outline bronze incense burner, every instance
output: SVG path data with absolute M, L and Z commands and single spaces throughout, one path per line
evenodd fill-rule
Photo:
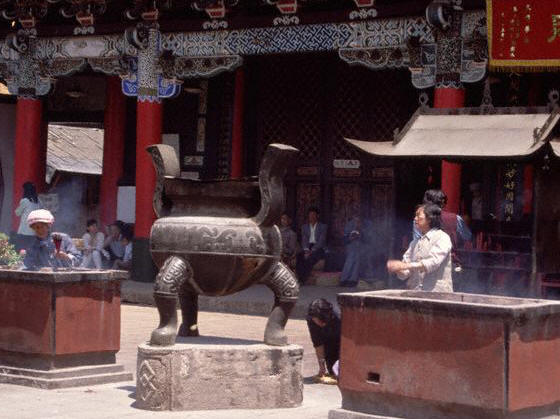
M 197 181 L 180 178 L 180 165 L 174 149 L 166 145 L 154 145 L 149 147 L 157 174 L 154 207 L 158 218 L 152 227 L 150 242 L 152 257 L 160 269 L 155 282 L 154 297 L 160 316 L 160 324 L 152 333 L 150 343 L 154 345 L 174 345 L 177 332 L 176 304 L 179 298 L 182 314 L 182 323 L 177 334 L 181 336 L 198 336 L 197 316 L 198 308 L 198 295 L 221 296 L 235 293 L 257 283 L 266 284 L 275 294 L 274 304 L 265 329 L 264 342 L 271 345 L 284 345 L 288 343 L 284 329 L 290 313 L 298 298 L 299 286 L 294 274 L 280 261 L 282 245 L 280 232 L 275 224 L 284 209 L 284 177 L 288 167 L 298 150 L 287 145 L 270 144 L 261 163 L 258 182 L 249 180 Z

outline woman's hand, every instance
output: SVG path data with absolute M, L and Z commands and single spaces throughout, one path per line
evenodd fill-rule
M 56 257 L 59 259 L 63 260 L 68 261 L 70 260 L 70 256 L 66 253 L 62 251 L 60 251 L 56 253 Z
M 387 263 L 387 268 L 390 273 L 396 273 L 408 269 L 408 264 L 402 261 L 398 260 L 388 260 Z

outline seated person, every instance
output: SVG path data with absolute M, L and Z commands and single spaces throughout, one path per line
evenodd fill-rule
M 118 220 L 112 224 L 108 226 L 108 233 L 103 245 L 103 247 L 108 253 L 110 262 L 107 266 L 111 267 L 116 259 L 123 259 L 124 255 L 124 247 L 121 242 L 122 238 L 122 228 L 124 224 L 122 221 Z
M 84 246 L 82 263 L 80 267 L 89 268 L 94 267 L 97 269 L 102 269 L 102 256 L 108 259 L 109 257 L 109 253 L 103 249 L 104 241 L 105 237 L 103 233 L 98 230 L 97 220 L 91 219 L 87 221 L 87 231 L 82 238 Z
M 327 228 L 325 224 L 319 222 L 319 210 L 312 206 L 308 211 L 308 223 L 303 225 L 301 231 L 303 252 L 297 255 L 296 272 L 300 283 L 305 283 L 315 264 L 320 260 L 325 258 L 326 254 Z
M 121 243 L 123 247 L 124 251 L 122 259 L 116 259 L 113 264 L 113 269 L 124 270 L 130 270 L 132 266 L 132 231 L 127 228 L 122 231 Z
M 328 384 L 336 384 L 336 380 L 332 379 L 336 372 L 333 368 L 339 359 L 340 352 L 341 322 L 339 316 L 334 310 L 332 304 L 322 298 L 315 300 L 309 305 L 307 319 L 307 323 L 312 342 L 315 349 L 319 367 L 319 371 L 315 379 L 317 382 Z
M 373 279 L 373 272 L 372 261 L 373 251 L 372 247 L 373 239 L 373 226 L 371 221 L 365 220 L 357 212 L 346 224 L 344 230 L 344 237 L 346 257 L 340 280 L 340 286 L 353 287 L 357 285 L 360 277 L 371 280 Z
M 43 209 L 31 211 L 27 219 L 29 227 L 35 232 L 35 240 L 27 249 L 23 264 L 27 270 L 37 270 L 45 268 L 53 268 L 72 267 L 79 266 L 81 260 L 81 256 L 70 237 L 66 234 L 62 233 L 51 233 L 50 228 L 54 221 L 53 215 L 47 210 Z
M 280 226 L 279 228 L 281 233 L 283 246 L 281 259 L 289 268 L 293 269 L 295 266 L 295 260 L 297 248 L 297 237 L 296 233 L 292 230 L 291 225 L 292 220 L 285 212 L 281 217 L 280 222 Z

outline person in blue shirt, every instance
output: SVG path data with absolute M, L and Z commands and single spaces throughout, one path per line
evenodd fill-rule
M 26 254 L 23 263 L 26 270 L 39 270 L 45 268 L 65 268 L 79 266 L 81 259 L 81 255 L 68 235 L 63 233 L 51 233 L 50 229 L 55 219 L 49 210 L 40 209 L 31 212 L 27 219 L 28 224 L 35 234 L 35 239 L 32 243 L 26 250 Z M 60 247 L 57 251 L 54 239 L 60 240 Z
M 303 225 L 301 229 L 302 244 L 303 252 L 298 254 L 296 264 L 296 274 L 300 283 L 303 284 L 308 278 L 315 264 L 326 256 L 327 232 L 327 225 L 319 222 L 319 209 L 311 206 L 308 210 L 308 223 Z
M 371 221 L 365 219 L 357 212 L 346 224 L 344 230 L 344 237 L 346 257 L 340 280 L 340 285 L 344 287 L 355 287 L 358 282 L 361 277 L 367 281 L 372 281 L 373 277 L 373 269 L 372 262 L 373 248 L 372 244 L 374 239 L 373 225 Z
M 428 204 L 432 203 L 438 205 L 442 210 L 442 217 L 452 222 L 443 222 L 443 229 L 452 239 L 454 247 L 456 244 L 456 239 L 459 238 L 463 241 L 472 241 L 472 234 L 469 228 L 466 224 L 461 216 L 444 210 L 447 203 L 447 196 L 443 191 L 435 189 L 430 189 L 425 192 L 423 199 L 423 204 Z M 413 240 L 420 239 L 421 235 L 420 231 L 418 230 L 413 221 Z M 447 231 L 453 228 L 455 225 L 455 231 Z

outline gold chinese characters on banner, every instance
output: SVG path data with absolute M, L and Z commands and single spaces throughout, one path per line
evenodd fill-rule
M 560 0 L 487 0 L 488 36 L 490 67 L 494 69 L 525 71 L 536 71 L 560 68 Z

